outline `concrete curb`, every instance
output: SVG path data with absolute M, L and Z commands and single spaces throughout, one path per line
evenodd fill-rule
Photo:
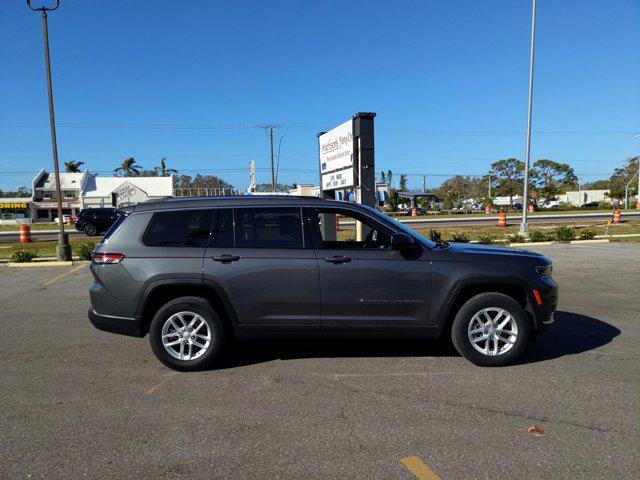
M 509 244 L 510 247 L 514 247 L 533 246 L 550 246 L 555 244 L 557 242 L 550 241 L 546 241 L 544 242 L 531 242 L 513 243 Z
M 43 262 L 26 262 L 16 263 L 8 262 L 7 266 L 12 268 L 17 267 L 21 268 L 24 267 L 42 267 L 69 266 L 73 266 L 73 261 L 45 261 Z
M 573 244 L 582 244 L 601 243 L 609 243 L 609 239 L 592 239 L 588 240 L 574 240 L 569 243 Z

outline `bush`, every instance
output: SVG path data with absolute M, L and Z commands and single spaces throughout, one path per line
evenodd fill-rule
M 607 201 L 600 201 L 598 205 L 598 209 L 613 209 L 613 206 L 611 202 Z
M 539 229 L 530 229 L 529 236 L 529 240 L 532 242 L 543 242 L 548 240 L 548 237 L 546 233 Z
M 526 242 L 526 238 L 522 235 L 518 233 L 514 233 L 516 234 L 512 234 L 506 235 L 506 236 L 510 243 L 522 243 Z
M 469 243 L 470 239 L 470 238 L 467 234 L 463 233 L 455 233 L 453 234 L 452 235 L 452 242 L 459 243 Z
M 89 240 L 80 245 L 75 251 L 75 254 L 82 260 L 91 260 L 93 251 L 97 242 Z
M 554 237 L 557 241 L 562 242 L 569 242 L 575 239 L 576 235 L 576 231 L 575 228 L 567 225 L 562 225 L 554 229 Z
M 596 235 L 596 231 L 594 229 L 590 228 L 583 228 L 579 233 L 579 238 L 582 240 L 589 240 L 594 239 Z
M 17 263 L 21 263 L 30 262 L 39 255 L 36 250 L 16 249 L 10 256 L 10 262 Z
M 429 239 L 435 242 L 437 242 L 441 241 L 441 232 L 438 230 L 434 229 L 430 229 L 428 233 L 428 235 Z
M 479 236 L 478 243 L 485 245 L 489 245 L 493 244 L 496 240 L 497 239 L 496 235 L 490 234 L 486 235 Z

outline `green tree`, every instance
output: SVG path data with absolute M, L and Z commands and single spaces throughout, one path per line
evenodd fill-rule
M 126 177 L 139 176 L 141 172 L 142 167 L 136 163 L 133 157 L 129 157 L 123 161 L 121 165 L 114 170 L 115 173 L 122 172 L 122 175 Z
M 72 161 L 68 162 L 64 162 L 65 166 L 65 169 L 67 173 L 76 173 L 80 172 L 80 167 L 85 164 L 83 163 L 85 162 L 79 162 Z
M 640 156 L 635 156 L 637 157 L 628 158 L 624 167 L 616 168 L 610 178 L 609 197 L 618 200 L 625 198 L 625 188 L 629 183 L 629 195 L 635 194 L 638 190 L 638 170 L 640 167 Z
M 387 184 L 386 175 L 384 171 L 384 170 L 382 170 L 380 180 L 381 178 L 381 183 Z
M 407 189 L 407 178 L 406 174 L 402 174 L 400 175 L 399 186 L 399 190 L 402 191 L 406 191 Z
M 608 180 L 598 180 L 591 182 L 587 182 L 583 184 L 582 185 L 582 189 L 587 190 L 608 190 L 610 185 L 610 181 Z
M 388 186 L 390 187 L 392 186 L 393 178 L 393 174 L 391 170 L 388 170 L 387 172 L 386 181 Z
M 524 177 L 524 163 L 514 158 L 510 158 L 494 162 L 491 166 L 491 175 L 497 179 L 498 183 L 498 193 L 509 197 L 510 201 L 510 206 L 513 207 L 513 196 L 523 191 Z
M 177 169 L 167 168 L 166 163 L 166 158 L 162 158 L 159 166 L 154 168 L 154 169 L 158 174 L 161 177 L 165 177 L 169 176 L 174 173 L 178 173 Z
M 557 194 L 567 190 L 575 186 L 578 180 L 577 176 L 574 174 L 574 170 L 568 164 L 560 163 L 546 159 L 540 159 L 533 164 L 533 168 L 531 172 L 532 185 L 537 188 L 539 195 L 547 201 L 555 199 Z

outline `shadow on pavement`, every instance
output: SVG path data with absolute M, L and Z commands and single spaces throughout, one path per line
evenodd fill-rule
M 215 369 L 232 368 L 279 359 L 284 360 L 308 358 L 326 358 L 373 357 L 426 357 L 459 356 L 450 342 L 425 339 L 309 339 L 274 339 L 236 341 L 230 345 L 220 362 L 216 364 Z
M 535 342 L 530 345 L 517 363 L 522 364 L 550 360 L 564 356 L 577 354 L 598 348 L 610 342 L 621 333 L 619 329 L 605 322 L 592 317 L 565 311 L 556 311 L 555 316 L 555 322 L 545 331 L 541 333 Z
M 448 339 L 437 340 L 421 339 L 393 339 L 267 339 L 238 341 L 229 346 L 215 369 L 233 368 L 280 359 L 284 360 L 308 358 L 355 357 L 428 357 L 459 356 Z M 620 334 L 620 330 L 600 320 L 580 314 L 562 311 L 557 311 L 555 315 L 556 322 L 539 336 L 536 341 L 530 344 L 524 354 L 515 364 L 529 364 L 580 353 L 597 348 L 608 343 Z

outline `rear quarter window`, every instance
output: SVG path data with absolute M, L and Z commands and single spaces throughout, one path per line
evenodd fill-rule
M 155 212 L 143 236 L 143 243 L 148 246 L 183 247 L 204 247 L 208 245 L 211 226 L 211 210 L 180 210 L 180 211 Z
M 126 219 L 129 215 L 123 212 L 118 212 L 119 214 L 118 218 L 116 220 L 107 231 L 104 236 L 100 243 L 101 244 L 105 243 L 114 233 L 119 227 Z

